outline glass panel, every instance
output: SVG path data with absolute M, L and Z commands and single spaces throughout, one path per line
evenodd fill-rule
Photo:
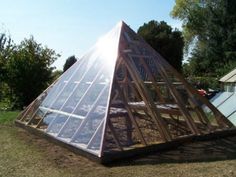
M 66 84 L 66 82 L 65 81 L 61 81 L 59 82 L 50 88 L 47 93 L 44 94 L 47 94 L 46 98 L 44 100 L 41 105 L 45 107 L 50 107 L 53 102 L 60 93 L 62 89 L 63 89 Z
M 233 93 L 231 92 L 221 92 L 223 93 L 219 93 L 211 99 L 211 103 L 215 106 L 217 107 L 217 106 L 221 104 L 227 99 L 231 96 L 232 96 Z
M 45 107 L 50 107 L 53 103 L 57 97 L 63 89 L 68 82 L 68 81 L 75 73 L 77 69 L 80 65 L 83 60 L 81 59 L 82 60 L 78 60 L 75 64 L 71 66 L 71 68 L 66 71 L 60 78 L 58 82 L 51 86 L 47 92 L 47 96 L 46 97 L 41 105 Z
M 82 121 L 82 120 L 78 118 L 70 117 L 66 124 L 62 129 L 58 136 L 64 138 L 71 138 L 74 134 L 76 130 L 80 125 Z
M 65 122 L 68 118 L 68 116 L 62 114 L 58 114 L 54 120 L 52 121 L 47 130 L 48 133 L 58 133 L 64 124 Z
M 219 110 L 227 117 L 233 112 L 235 111 L 236 99 L 236 93 L 234 94 L 230 97 L 222 104 L 219 106 L 218 107 Z
M 48 111 L 44 116 L 44 118 L 42 122 L 40 123 L 39 128 L 44 129 L 46 129 L 48 126 L 55 118 L 58 114 L 50 111 Z
M 80 82 L 79 80 L 78 86 L 71 93 L 68 99 L 62 108 L 63 111 L 70 112 L 74 111 L 75 107 L 80 101 L 80 100 L 90 86 L 94 79 L 95 81 L 96 79 L 96 75 L 98 75 L 98 69 L 101 69 L 100 62 L 95 62 L 95 63 L 87 72 L 82 78 Z
M 99 127 L 97 130 L 97 131 L 93 136 L 88 144 L 88 147 L 86 148 L 93 150 L 99 150 L 100 148 L 102 136 L 103 127 L 104 125 L 104 121 Z
M 82 116 L 86 116 L 86 114 L 90 111 L 92 106 L 94 102 L 97 98 L 97 97 L 100 93 L 102 89 L 104 86 L 105 85 L 97 84 L 95 85 L 89 90 L 87 94 L 81 102 L 77 108 L 75 112 L 75 114 L 81 115 Z
M 60 95 L 61 96 L 58 96 L 56 101 L 55 101 L 51 107 L 51 108 L 56 109 L 60 109 L 71 94 L 76 86 L 78 85 L 74 83 L 69 83 L 63 90 Z
M 87 116 L 86 115 L 89 111 L 94 103 L 98 96 L 101 92 L 105 85 L 109 83 L 103 83 L 107 80 L 106 79 L 104 75 L 101 75 L 93 84 L 89 89 L 86 94 L 83 98 L 75 111 L 75 114 L 83 116 Z
M 76 106 L 79 102 L 82 97 L 90 85 L 85 83 L 80 83 L 78 86 L 69 98 L 65 104 L 62 108 L 62 111 L 70 113 L 72 113 Z
M 109 87 L 105 88 L 107 89 L 103 89 L 103 93 L 97 98 L 97 100 L 93 106 L 91 112 L 89 112 L 89 113 L 81 126 L 77 132 L 74 138 L 73 137 L 73 142 L 87 144 L 90 140 L 99 127 L 101 123 L 101 122 L 104 118 L 107 108 L 109 92 Z

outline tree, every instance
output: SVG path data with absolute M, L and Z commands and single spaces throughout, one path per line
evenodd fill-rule
M 55 53 L 55 51 L 46 47 L 44 47 L 36 42 L 33 37 L 28 38 L 23 41 L 16 47 L 12 54 L 7 63 L 7 75 L 6 82 L 10 88 L 12 92 L 11 101 L 15 107 L 21 108 L 26 105 L 27 105 L 34 99 L 48 86 L 51 81 L 52 73 L 53 68 L 49 66 L 54 62 L 59 55 Z
M 62 70 L 56 70 L 52 72 L 52 81 L 54 81 L 58 79 L 61 75 L 63 72 Z
M 5 99 L 6 93 L 9 89 L 6 84 L 5 82 L 6 80 L 6 64 L 10 57 L 12 52 L 14 49 L 15 45 L 13 43 L 12 39 L 4 33 L 0 33 L 0 99 L 2 103 L 6 100 Z
M 223 75 L 236 66 L 236 50 L 235 52 L 236 44 L 236 1 L 232 0 L 217 0 L 213 1 L 209 0 L 176 0 L 176 3 L 172 11 L 172 16 L 179 19 L 183 21 L 183 33 L 187 50 L 191 45 L 193 48 L 189 60 L 192 70 L 193 74 L 198 76 L 205 75 L 219 77 Z
M 7 61 L 10 57 L 11 54 L 14 49 L 15 44 L 14 46 L 12 39 L 8 36 L 5 35 L 7 34 L 1 33 L 0 34 L 0 81 L 3 82 L 4 80 L 5 69 Z
M 64 72 L 72 66 L 77 60 L 75 56 L 74 55 L 69 57 L 68 57 L 63 67 L 63 72 Z
M 148 43 L 166 59 L 173 67 L 179 71 L 181 71 L 182 67 L 183 53 L 184 42 L 183 41 L 182 33 L 176 29 L 173 30 L 171 26 L 169 26 L 166 22 L 162 21 L 160 23 L 156 21 L 153 20 L 147 23 L 146 23 L 138 29 L 138 34 L 142 36 Z

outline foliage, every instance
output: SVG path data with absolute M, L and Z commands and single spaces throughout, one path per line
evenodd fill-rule
M 10 57 L 12 52 L 14 49 L 14 45 L 12 40 L 9 36 L 5 36 L 7 35 L 3 33 L 0 33 L 0 100 L 3 100 L 4 98 L 4 92 L 8 91 L 7 90 L 7 87 L 4 81 L 6 76 L 6 64 Z
M 220 77 L 228 72 L 236 66 L 236 50 L 235 52 L 236 44 L 236 1 L 232 0 L 217 0 L 213 1 L 207 0 L 176 0 L 176 3 L 174 7 L 172 12 L 172 16 L 179 19 L 183 21 L 183 33 L 187 50 L 190 46 L 194 46 L 189 61 L 192 74 L 199 76 Z
M 27 105 L 39 94 L 47 87 L 52 79 L 52 68 L 50 66 L 55 60 L 58 56 L 54 50 L 50 49 L 39 44 L 32 37 L 24 40 L 21 44 L 16 47 L 8 61 L 6 65 L 7 75 L 6 82 L 9 87 L 11 91 L 11 95 L 10 99 L 14 107 L 22 108 L 23 106 Z
M 0 33 L 0 80 L 2 81 L 4 77 L 5 69 L 5 64 L 10 57 L 11 54 L 14 48 L 14 45 L 12 40 L 9 36 L 5 36 L 7 35 L 3 33 Z
M 158 22 L 153 20 L 147 23 L 146 23 L 138 29 L 138 34 L 142 36 L 148 43 L 166 59 L 173 67 L 179 71 L 181 71 L 182 67 L 183 53 L 184 42 L 183 41 L 182 33 L 176 29 L 173 30 L 171 26 L 170 26 L 165 22 L 164 21 Z
M 68 57 L 63 67 L 63 72 L 64 72 L 72 66 L 77 60 L 75 56 L 74 55 L 69 57 Z
M 52 81 L 55 81 L 56 80 L 60 77 L 63 72 L 63 71 L 60 70 L 56 70 L 52 72 Z

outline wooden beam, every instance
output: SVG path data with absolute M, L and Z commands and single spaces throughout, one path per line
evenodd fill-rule
M 116 85 L 117 89 L 121 98 L 122 99 L 126 110 L 127 110 L 129 118 L 132 122 L 134 125 L 135 129 L 137 132 L 138 136 L 142 143 L 142 144 L 147 145 L 147 144 L 140 129 L 139 128 L 138 124 L 127 102 L 128 101 L 124 95 L 119 85 L 117 83 Z
M 202 109 L 198 104 L 199 103 L 196 103 L 194 99 L 192 99 L 191 95 L 188 101 L 193 109 L 194 109 L 199 119 L 199 121 L 200 121 L 204 124 L 206 124 L 209 129 L 209 133 L 210 131 L 210 130 L 214 129 L 213 128 L 209 120 L 206 116 Z
M 157 112 L 155 104 L 153 102 L 152 98 L 150 97 L 148 92 L 137 70 L 135 65 L 130 57 L 128 56 L 124 61 L 125 64 L 128 70 L 130 75 L 135 82 L 135 84 L 140 94 L 148 109 L 148 110 L 152 116 L 152 117 L 157 125 L 161 136 L 163 141 L 170 141 L 172 140 L 171 135 L 164 121 L 159 113 Z
M 169 64 L 165 60 L 161 55 L 156 52 L 155 53 L 156 57 L 160 59 L 164 65 L 169 67 L 173 73 L 184 85 L 187 89 L 186 89 L 190 95 L 194 95 L 195 96 L 207 106 L 214 114 L 217 122 L 219 126 L 223 128 L 230 127 L 234 127 L 233 123 L 231 122 L 214 106 L 205 98 L 199 95 L 196 90 L 192 88 L 182 76 Z M 150 49 L 150 46 L 149 47 Z
M 160 100 L 160 101 L 164 103 L 165 101 L 161 94 L 161 90 L 159 88 L 155 79 L 155 78 L 151 72 L 149 67 L 146 63 L 143 58 L 140 58 L 140 60 L 146 71 L 152 82 L 152 85 L 155 87 L 156 91 L 157 94 Z
M 186 108 L 184 103 L 182 101 L 180 96 L 178 92 L 175 88 L 171 83 L 168 78 L 168 76 L 165 70 L 160 62 L 156 59 L 156 60 L 154 59 L 155 66 L 159 69 L 159 73 L 163 78 L 165 81 L 166 82 L 171 94 L 175 100 L 178 105 L 180 110 L 183 114 L 187 123 L 193 134 L 200 134 L 200 131 L 199 131 L 194 123 L 193 119 Z

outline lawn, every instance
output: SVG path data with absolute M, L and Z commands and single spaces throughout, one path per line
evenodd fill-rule
M 0 124 L 6 124 L 4 125 L 8 124 L 6 125 L 12 125 L 13 123 L 20 111 L 0 111 Z
M 124 176 L 129 177 L 133 176 L 148 177 L 158 176 L 165 177 L 173 176 L 190 177 L 236 177 L 236 137 L 232 137 L 221 140 L 187 144 L 174 150 L 155 154 L 140 158 L 135 158 L 120 162 L 111 164 L 108 166 L 104 166 L 91 161 L 85 158 L 75 154 L 59 146 L 55 145 L 20 128 L 16 127 L 12 123 L 12 121 L 18 112 L 0 112 L 0 177 L 25 177 L 30 176 L 39 177 L 43 177 L 47 176 L 52 177 L 94 176 L 99 177 L 105 177 Z

